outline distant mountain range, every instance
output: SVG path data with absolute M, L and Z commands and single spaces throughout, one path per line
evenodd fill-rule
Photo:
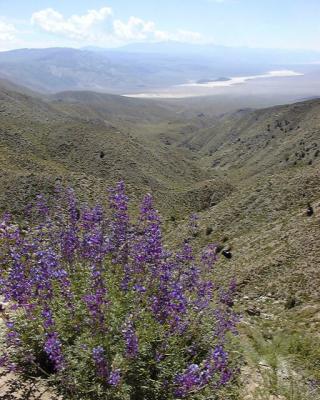
M 285 64 L 283 65 L 316 62 L 320 62 L 320 52 L 308 50 L 280 49 L 251 48 L 245 47 L 232 47 L 209 44 L 190 44 L 171 41 L 166 42 L 152 43 L 135 43 L 124 46 L 115 50 L 133 53 L 170 55 L 179 56 L 197 56 L 209 58 L 213 58 L 217 61 L 236 61 L 240 64 L 250 64 L 254 65 L 265 64 Z
M 221 77 L 243 76 L 263 73 L 272 69 L 283 67 L 282 65 L 314 63 L 320 60 L 320 53 L 304 51 L 266 50 L 203 45 L 189 45 L 172 42 L 149 44 L 134 44 L 113 50 L 92 48 L 83 49 L 61 48 L 35 49 L 23 49 L 0 53 L 0 77 L 43 93 L 50 93 L 67 90 L 91 90 L 119 94 L 143 91 L 152 88 L 162 88 L 191 81 L 208 80 L 217 79 Z

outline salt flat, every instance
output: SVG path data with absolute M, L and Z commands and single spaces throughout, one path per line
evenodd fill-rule
M 220 88 L 229 88 L 236 85 L 241 85 L 245 84 L 249 81 L 256 80 L 261 80 L 278 78 L 300 77 L 304 75 L 304 73 L 291 70 L 274 70 L 263 74 L 247 76 L 232 77 L 224 80 L 209 80 L 206 82 L 201 83 L 197 82 L 188 82 L 183 84 L 175 85 L 165 89 L 160 89 L 155 92 L 124 94 L 125 97 L 144 98 L 184 98 L 188 97 L 221 94 L 221 91 L 216 90 Z

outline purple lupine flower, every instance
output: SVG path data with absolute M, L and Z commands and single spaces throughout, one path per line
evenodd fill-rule
M 224 349 L 222 345 L 217 345 L 214 350 L 212 354 L 212 358 L 214 362 L 214 365 L 215 369 L 220 370 L 224 368 L 226 366 L 228 358 L 228 354 Z
M 214 381 L 214 386 L 217 388 L 224 386 L 231 380 L 234 371 L 231 370 L 228 365 L 228 354 L 225 350 L 223 346 L 220 344 L 213 349 L 212 349 L 210 354 L 208 358 L 205 362 L 205 368 L 203 376 L 204 383 L 206 384 L 210 381 Z
M 31 278 L 37 292 L 43 292 L 43 296 L 52 296 L 52 279 L 54 271 L 58 268 L 59 264 L 59 256 L 53 249 L 49 248 L 48 249 L 40 250 L 36 252 L 36 264 L 31 272 L 32 272 Z
M 177 253 L 176 257 L 176 261 L 180 264 L 184 265 L 194 260 L 193 251 L 193 250 L 189 243 L 188 244 L 187 242 L 183 244 L 183 246 L 182 250 Z
M 214 245 L 208 245 L 200 260 L 194 256 L 190 245 L 186 243 L 178 253 L 170 254 L 163 248 L 160 218 L 152 203 L 152 198 L 149 194 L 143 200 L 137 225 L 130 224 L 124 184 L 120 182 L 110 193 L 110 206 L 112 215 L 108 221 L 100 205 L 92 208 L 82 206 L 80 211 L 73 191 L 63 198 L 62 206 L 57 205 L 44 222 L 29 228 L 23 233 L 7 218 L 0 223 L 0 265 L 6 267 L 1 269 L 0 284 L 2 293 L 29 317 L 38 322 L 40 307 L 42 324 L 45 329 L 45 351 L 58 370 L 62 370 L 66 364 L 62 351 L 62 342 L 66 320 L 62 321 L 65 325 L 55 324 L 52 310 L 56 310 L 58 305 L 68 306 L 75 311 L 69 315 L 73 331 L 79 335 L 88 334 L 88 326 L 95 342 L 103 335 L 107 336 L 120 333 L 108 328 L 108 318 L 118 301 L 114 302 L 112 297 L 117 289 L 123 289 L 118 294 L 124 302 L 133 301 L 128 307 L 119 307 L 119 312 L 128 309 L 135 310 L 121 330 L 129 369 L 134 368 L 139 349 L 143 347 L 144 336 L 138 338 L 135 322 L 143 323 L 144 311 L 153 319 L 152 327 L 159 326 L 157 341 L 158 345 L 150 355 L 159 362 L 172 355 L 171 343 L 178 343 L 177 338 L 182 334 L 192 342 L 180 350 L 187 363 L 185 368 L 168 381 L 165 390 L 169 392 L 174 386 L 175 394 L 184 397 L 201 390 L 207 385 L 217 390 L 229 382 L 233 375 L 225 346 L 228 332 L 234 330 L 235 318 L 230 308 L 234 291 L 234 284 L 225 290 L 214 285 L 210 274 L 216 257 Z M 97 372 L 105 384 L 116 387 L 121 384 L 121 370 L 112 367 L 103 348 L 99 346 L 93 349 L 92 356 Z M 193 331 L 195 323 L 208 322 L 207 317 L 212 324 L 212 344 L 205 350 L 194 339 Z M 12 345 L 19 346 L 19 332 L 13 326 L 9 334 Z M 85 303 L 90 318 L 89 324 L 80 322 Z M 193 216 L 193 227 L 195 234 L 198 229 L 197 216 Z M 206 354 L 203 360 L 198 360 L 200 350 Z M 78 279 L 80 272 L 90 279 Z M 113 279 L 107 279 L 110 272 Z M 109 284 L 114 286 L 109 292 Z M 191 364 L 196 359 L 199 364 Z M 211 332 L 204 332 L 209 337 Z
M 196 294 L 197 296 L 195 301 L 194 304 L 195 309 L 199 311 L 208 308 L 213 296 L 214 290 L 214 286 L 212 282 L 210 281 L 202 281 L 204 280 L 197 282 L 197 287 Z
M 79 214 L 79 210 L 78 206 L 77 201 L 74 190 L 70 188 L 68 188 L 66 194 L 67 200 L 66 198 L 69 216 L 69 219 L 71 223 L 72 224 L 76 224 L 79 219 L 80 215 Z
M 44 349 L 50 360 L 53 364 L 55 368 L 56 371 L 60 371 L 64 369 L 65 367 L 65 362 L 64 357 L 62 351 L 62 345 L 57 332 L 46 333 L 46 338 L 44 346 Z
M 157 210 L 154 209 L 151 195 L 146 195 L 143 200 L 140 209 L 140 216 L 138 224 L 133 231 L 132 236 L 130 239 L 130 246 L 128 246 L 130 265 L 126 265 L 125 274 L 126 272 L 123 288 L 127 282 L 131 282 L 135 287 L 143 287 L 147 290 L 151 283 L 161 270 L 160 262 L 164 259 L 165 255 L 162 244 L 161 233 L 161 224 L 159 215 Z M 143 277 L 144 283 L 140 279 L 136 279 L 140 276 Z M 150 273 L 151 271 L 152 279 Z
M 43 195 L 39 194 L 41 195 L 37 195 L 36 199 L 35 208 L 36 212 L 41 216 L 43 217 L 47 217 L 49 214 L 49 208 L 47 203 Z
M 107 361 L 106 362 L 105 352 L 102 346 L 98 346 L 92 349 L 92 358 L 94 362 L 96 369 L 97 374 L 100 378 L 107 379 L 109 375 Z
M 152 196 L 148 193 L 144 198 L 140 207 L 140 229 L 142 230 L 142 234 L 140 239 L 138 242 L 137 253 L 136 251 L 135 258 L 137 263 L 142 262 L 152 263 L 156 263 L 160 261 L 163 257 L 162 235 L 161 232 L 161 223 L 158 211 L 154 209 Z
M 158 362 L 162 361 L 165 357 L 164 354 L 158 351 L 157 351 L 155 355 L 155 360 Z
M 111 386 L 117 387 L 119 384 L 121 380 L 121 370 L 119 369 L 115 369 L 111 371 L 108 382 Z
M 15 373 L 19 371 L 19 368 L 17 364 L 12 362 L 9 362 L 6 366 L 6 370 L 10 373 Z
M 133 273 L 132 272 L 132 267 L 130 264 L 126 263 L 125 264 L 123 267 L 123 269 L 124 275 L 122 280 L 120 283 L 120 288 L 125 292 L 129 290 L 129 285 L 131 281 Z
M 101 271 L 99 268 L 99 265 L 93 264 L 91 268 L 91 292 L 83 296 L 83 300 L 87 306 L 89 310 L 91 316 L 93 320 L 97 325 L 98 329 L 103 331 L 105 329 L 104 324 L 104 307 L 106 306 L 107 302 L 106 296 L 107 292 Z
M 45 329 L 47 330 L 53 327 L 54 326 L 54 322 L 52 312 L 47 304 L 46 304 L 43 309 L 41 314 L 43 318 L 43 324 Z
M 21 343 L 20 336 L 15 327 L 15 326 L 14 322 L 10 321 L 7 321 L 6 324 L 7 329 L 6 340 L 7 344 L 10 346 L 16 347 L 20 345 Z
M 133 286 L 133 290 L 137 292 L 142 293 L 146 292 L 146 290 L 145 286 L 144 286 L 140 284 L 137 284 Z
M 106 293 L 104 289 L 96 290 L 97 291 L 93 294 L 88 294 L 84 296 L 83 295 L 83 300 L 86 304 L 93 319 L 97 320 L 101 323 L 103 323 L 104 319 L 103 314 L 101 311 L 101 307 L 106 303 L 105 300 L 105 293 Z
M 125 342 L 126 350 L 125 348 L 127 358 L 135 358 L 138 352 L 138 338 L 136 334 L 133 325 L 134 324 L 130 321 L 125 324 L 125 325 L 124 329 L 122 331 Z
M 74 259 L 76 252 L 77 249 L 79 245 L 79 241 L 77 229 L 76 230 L 75 226 L 72 226 L 62 231 L 60 237 L 61 235 L 60 242 L 62 255 L 65 260 L 71 264 Z
M 235 279 L 232 279 L 227 290 L 221 289 L 220 292 L 219 301 L 229 307 L 232 307 L 234 303 L 234 295 L 237 289 L 237 284 Z
M 95 227 L 90 230 L 84 234 L 83 240 L 81 245 L 82 249 L 82 256 L 85 258 L 94 262 L 101 262 L 105 254 L 104 239 L 102 231 L 100 227 Z
M 19 304 L 23 304 L 27 302 L 28 297 L 30 293 L 30 280 L 26 277 L 25 272 L 25 265 L 18 259 L 22 258 L 16 254 L 11 254 L 12 258 L 16 258 L 15 259 L 12 264 L 11 270 L 9 272 L 8 277 L 6 281 L 6 284 L 3 289 L 4 289 L 5 299 L 8 300 L 13 300 Z
M 7 354 L 2 354 L 0 357 L 0 368 L 1 368 L 5 367 L 8 363 L 9 358 Z
M 191 364 L 186 370 L 186 371 L 182 373 L 177 375 L 174 380 L 176 386 L 175 395 L 178 397 L 186 397 L 189 393 L 195 389 L 200 386 L 201 382 L 200 375 L 201 371 L 199 365 L 195 364 Z
M 87 230 L 89 230 L 95 226 L 95 225 L 100 224 L 103 220 L 104 215 L 102 206 L 99 204 L 92 208 L 87 207 L 83 210 L 82 214 L 81 223 L 83 227 Z
M 226 368 L 227 362 L 227 354 L 224 350 L 224 348 L 220 345 L 219 345 L 212 349 L 211 350 L 207 358 L 204 363 L 204 367 L 203 378 L 207 382 L 208 382 L 212 379 L 215 374 L 220 373 Z
M 233 371 L 228 366 L 228 355 L 222 346 L 218 344 L 210 353 L 207 359 L 203 361 L 203 366 L 201 367 L 197 364 L 190 365 L 184 372 L 177 375 L 174 380 L 175 386 L 176 386 L 175 395 L 182 398 L 187 396 L 192 392 L 200 390 L 211 382 L 216 389 L 226 385 L 231 379 L 233 375 Z
M 111 222 L 111 240 L 112 246 L 114 250 L 120 250 L 120 253 L 124 253 L 120 249 L 125 243 L 127 239 L 128 230 L 129 226 L 128 205 L 128 198 L 125 192 L 125 185 L 123 181 L 122 181 L 117 184 L 116 188 L 110 190 L 109 201 L 110 207 L 113 211 L 113 218 Z M 125 257 L 125 254 L 122 254 L 122 257 Z
M 213 313 L 215 317 L 216 321 L 215 325 L 214 334 L 217 338 L 224 338 L 227 332 L 232 332 L 233 334 L 237 334 L 236 325 L 239 320 L 238 314 L 234 313 L 231 308 L 232 304 L 229 303 L 232 298 L 228 293 L 226 299 L 224 294 L 221 300 L 221 291 L 220 294 L 220 304 L 217 304 L 217 306 Z

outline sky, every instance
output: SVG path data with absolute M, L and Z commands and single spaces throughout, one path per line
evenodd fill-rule
M 172 40 L 189 43 L 209 43 L 228 46 L 265 48 L 309 49 L 320 50 L 320 0 L 89 0 L 0 0 L 0 51 L 18 48 L 35 47 L 75 47 L 94 46 L 107 48 L 116 47 L 135 42 L 155 42 Z

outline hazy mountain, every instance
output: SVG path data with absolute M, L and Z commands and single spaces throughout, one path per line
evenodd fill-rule
M 130 70 L 131 76 L 136 74 L 133 67 L 129 67 L 124 63 L 115 63 L 107 57 L 101 56 L 93 52 L 84 51 L 66 48 L 50 48 L 48 49 L 23 49 L 0 53 L 0 76 L 11 80 L 15 82 L 43 92 L 55 92 L 70 89 L 87 89 L 108 91 L 106 90 L 119 87 L 126 83 L 127 87 L 130 83 Z
M 213 58 L 219 62 L 236 61 L 240 64 L 257 65 L 261 64 L 265 65 L 296 64 L 305 64 L 315 62 L 320 62 L 320 52 L 308 50 L 269 49 L 261 48 L 235 47 L 222 46 L 211 44 L 192 44 L 170 41 L 166 42 L 150 43 L 135 43 L 124 46 L 119 49 L 126 52 L 148 54 L 157 54 L 181 56 L 195 56 L 209 58 Z
M 140 90 L 150 87 L 164 87 L 185 82 L 192 79 L 199 79 L 214 75 L 219 76 L 223 73 L 233 75 L 237 73 L 248 74 L 255 72 L 261 72 L 264 68 L 247 65 L 226 65 L 223 60 L 209 63 L 207 59 L 195 59 L 192 55 L 184 56 L 145 54 L 120 51 L 93 51 L 62 48 L 51 48 L 47 49 L 23 49 L 0 53 L 0 76 L 38 91 L 47 92 L 55 92 L 65 90 L 91 90 L 115 93 L 123 93 Z
M 143 91 L 152 88 L 163 88 L 191 81 L 214 79 L 223 76 L 243 76 L 262 73 L 277 68 L 283 68 L 282 64 L 315 62 L 320 60 L 319 54 L 315 52 L 306 52 L 274 50 L 265 50 L 203 45 L 188 45 L 168 42 L 168 43 L 132 45 L 117 49 L 104 50 L 60 48 L 36 49 L 23 49 L 0 53 L 0 77 L 40 92 L 55 92 L 69 90 L 91 90 L 112 93 L 126 93 Z

